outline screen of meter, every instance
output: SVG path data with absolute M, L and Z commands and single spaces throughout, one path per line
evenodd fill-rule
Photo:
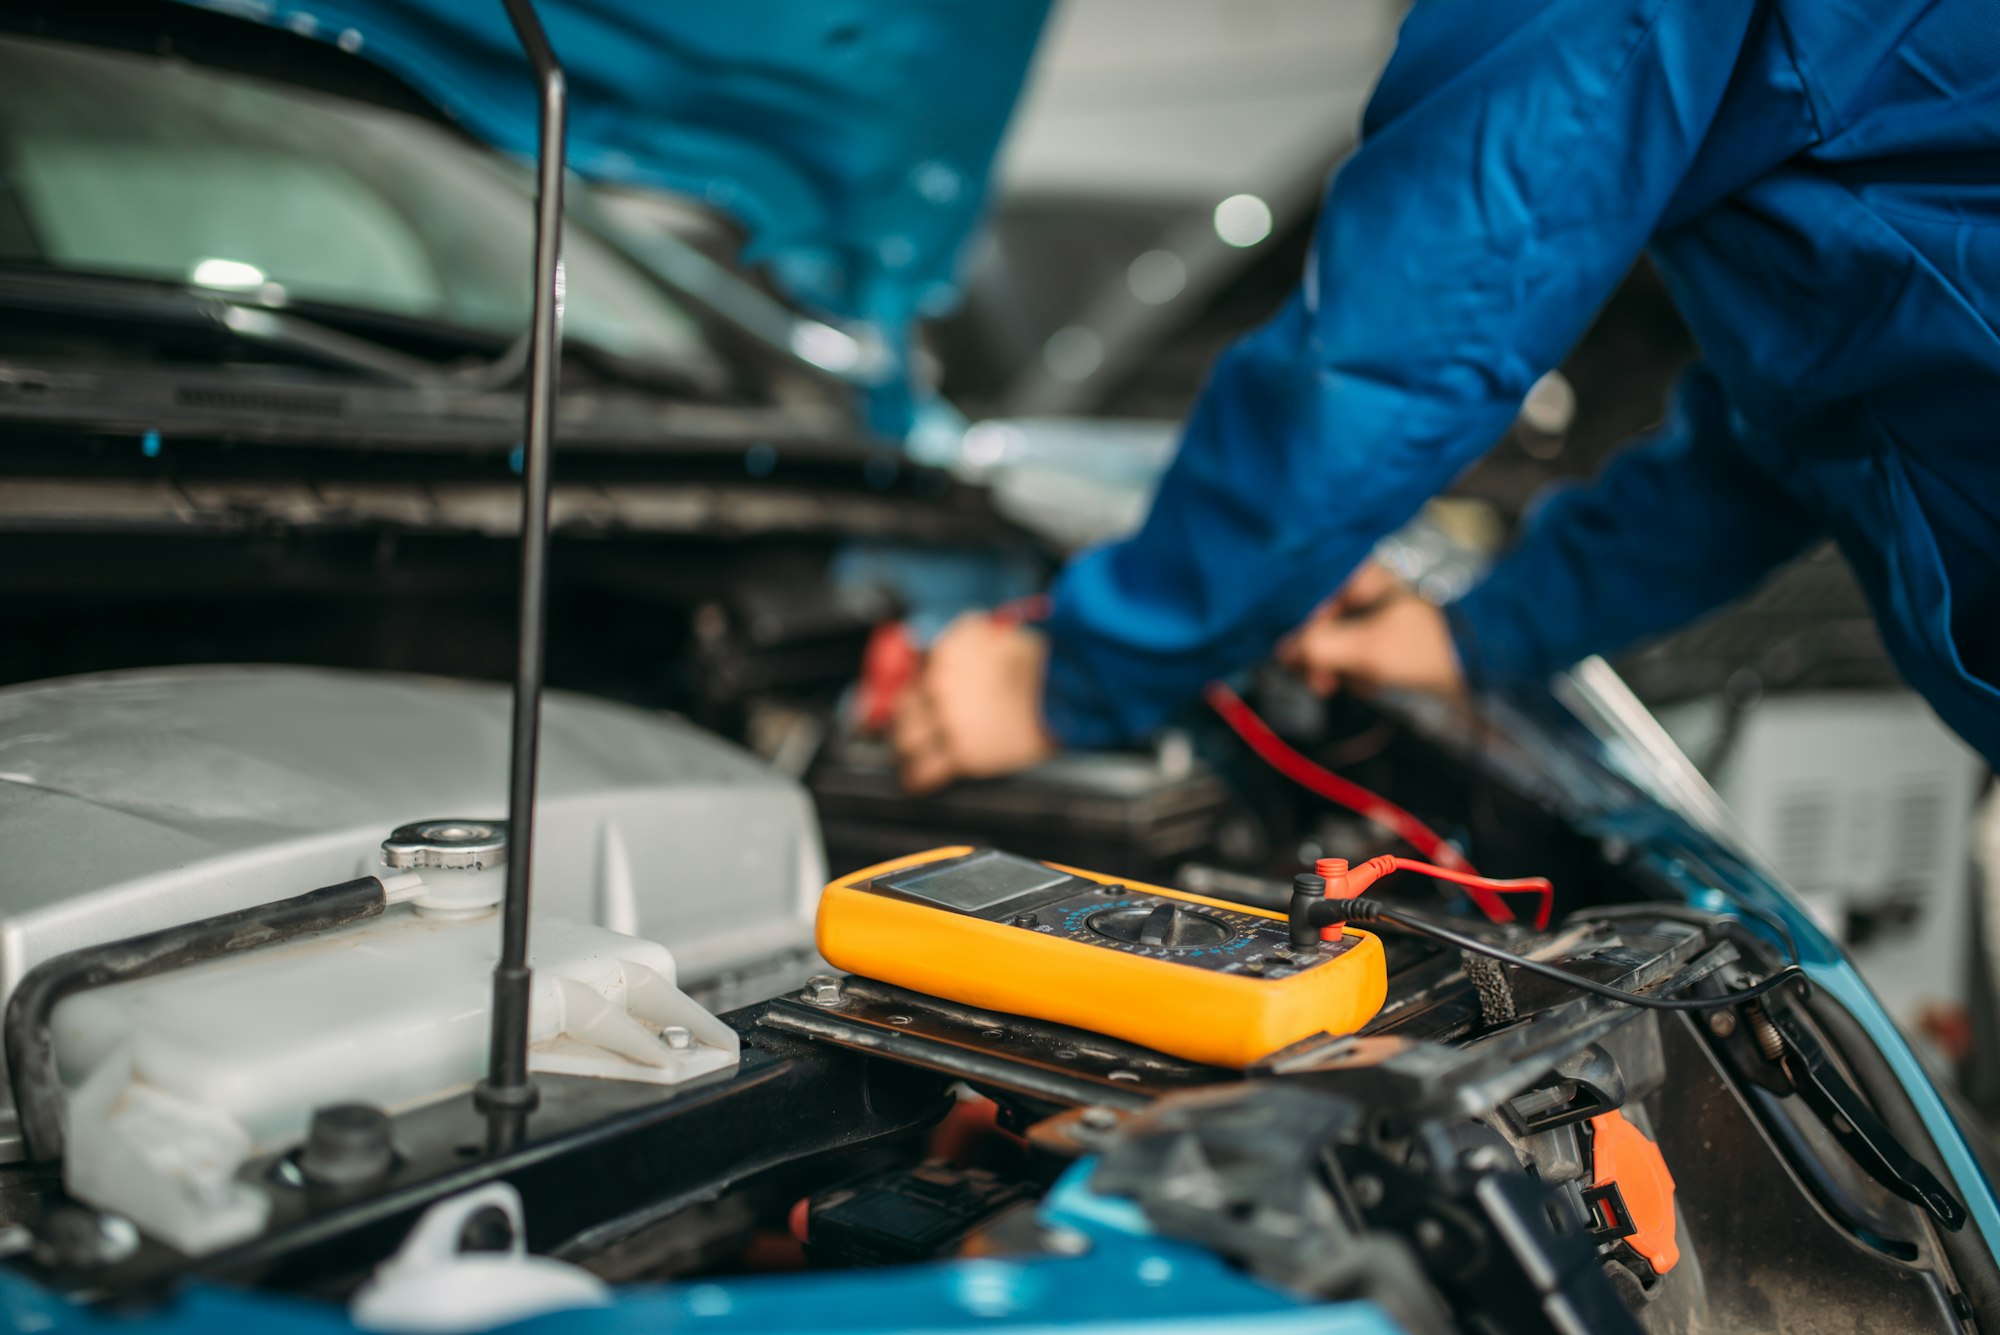
M 942 908 L 965 913 L 978 913 L 1021 896 L 1047 889 L 1072 879 L 1069 874 L 1035 861 L 995 851 L 979 854 L 937 867 L 926 867 L 883 878 L 878 884 L 901 895 Z

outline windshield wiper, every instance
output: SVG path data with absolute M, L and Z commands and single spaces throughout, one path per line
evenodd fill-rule
M 445 373 L 432 363 L 382 344 L 371 342 L 318 322 L 291 313 L 225 300 L 216 301 L 213 313 L 221 325 L 240 338 L 314 358 L 344 368 L 365 371 L 412 387 L 431 387 L 445 383 Z
M 846 383 L 865 387 L 878 386 L 896 374 L 895 354 L 879 337 L 862 327 L 844 328 L 810 317 L 765 294 L 734 271 L 669 233 L 626 220 L 613 201 L 582 188 L 571 192 L 567 209 L 589 230 L 614 243 L 619 250 L 674 293 L 711 314 L 770 351 Z
M 408 386 L 431 388 L 451 385 L 450 373 L 435 363 L 301 315 L 233 298 L 226 293 L 65 272 L 0 272 L 0 308 L 116 322 L 142 321 L 165 327 L 195 331 L 222 331 L 241 339 L 344 369 L 359 371 Z
M 460 359 L 447 363 L 415 355 L 383 341 L 348 331 L 318 312 L 339 310 L 314 301 L 312 316 L 224 292 L 157 281 L 74 271 L 0 268 L 0 311 L 17 310 L 123 325 L 139 323 L 196 336 L 224 334 L 323 365 L 360 372 L 404 386 L 458 393 L 490 393 L 509 388 L 526 369 L 528 341 L 525 334 L 496 350 L 497 337 L 450 325 L 357 311 L 355 322 L 365 327 L 388 319 L 427 343 L 458 346 Z M 563 339 L 564 357 L 582 356 L 598 374 L 616 382 L 657 392 L 665 385 L 696 396 L 711 397 L 714 390 L 667 365 L 630 360 L 579 340 Z

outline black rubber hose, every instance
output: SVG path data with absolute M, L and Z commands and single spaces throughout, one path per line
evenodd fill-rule
M 379 915 L 386 908 L 386 892 L 378 878 L 365 877 L 284 899 L 60 955 L 31 969 L 12 992 L 4 1016 L 4 1048 L 17 1115 L 28 1160 L 59 1160 L 64 1148 L 63 1090 L 57 1073 L 50 1023 L 55 1006 L 67 996 L 111 984 L 145 978 L 212 959 L 247 951 Z

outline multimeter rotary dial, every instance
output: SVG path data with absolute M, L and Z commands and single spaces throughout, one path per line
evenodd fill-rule
M 1086 926 L 1095 934 L 1117 941 L 1165 949 L 1201 949 L 1223 945 L 1236 936 L 1236 930 L 1221 920 L 1203 912 L 1170 904 L 1150 905 L 1139 904 L 1106 909 L 1090 916 Z

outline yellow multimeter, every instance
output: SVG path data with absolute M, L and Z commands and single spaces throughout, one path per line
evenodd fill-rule
M 1199 1062 L 1241 1068 L 1316 1033 L 1350 1033 L 1373 1017 L 1386 999 L 1386 961 L 1379 939 L 1349 926 L 1336 940 L 1293 946 L 1284 915 L 989 850 L 959 846 L 936 849 L 858 871 L 827 886 L 816 917 L 818 950 L 836 968 L 961 1003 L 1037 1018 L 1120 1038 Z

